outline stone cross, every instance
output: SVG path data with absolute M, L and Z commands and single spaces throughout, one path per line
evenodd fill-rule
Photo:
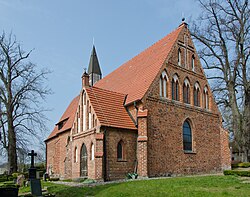
M 34 156 L 37 156 L 37 153 L 34 152 L 34 150 L 32 150 L 31 153 L 28 153 L 29 156 L 31 156 L 31 167 L 29 168 L 34 168 Z

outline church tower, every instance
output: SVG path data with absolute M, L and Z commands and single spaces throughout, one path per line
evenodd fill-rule
M 89 78 L 89 85 L 92 86 L 98 81 L 101 79 L 102 79 L 102 75 L 99 63 L 96 52 L 95 47 L 93 44 L 93 48 L 92 50 L 90 59 L 89 64 L 88 70 Z

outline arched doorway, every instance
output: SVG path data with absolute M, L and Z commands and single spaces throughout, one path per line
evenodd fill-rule
M 88 175 L 88 169 L 87 160 L 88 158 L 87 153 L 87 149 L 85 145 L 86 144 L 83 144 L 81 149 L 80 160 L 80 176 L 83 177 L 87 177 Z

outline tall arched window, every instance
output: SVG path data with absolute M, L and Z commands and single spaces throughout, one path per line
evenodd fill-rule
M 172 81 L 172 100 L 176 100 L 179 101 L 179 84 L 177 75 L 174 75 Z
M 94 144 L 92 142 L 91 147 L 91 155 L 90 153 L 91 157 L 91 158 L 89 159 L 94 160 Z
M 209 102 L 208 89 L 206 86 L 204 89 L 203 95 L 204 107 L 205 109 L 209 109 Z
M 160 91 L 160 97 L 164 96 L 163 95 L 163 80 L 161 75 L 159 83 Z
M 92 127 L 95 127 L 95 115 L 93 113 L 92 118 Z
M 75 147 L 74 156 L 74 162 L 77 162 L 78 160 L 77 147 Z
M 192 56 L 192 61 L 191 59 L 192 63 L 191 61 L 192 68 L 192 71 L 195 71 L 195 58 L 193 54 Z
M 123 141 L 122 140 L 120 141 L 119 142 L 117 146 L 117 160 L 123 160 L 124 158 L 124 154 L 123 156 L 124 152 L 123 147 L 124 149 L 123 145 Z
M 200 88 L 197 82 L 194 87 L 194 105 L 196 106 L 200 106 Z
M 159 82 L 160 88 L 160 96 L 166 98 L 168 97 L 168 79 L 166 71 L 164 70 L 161 75 L 160 78 L 160 84 Z
M 89 108 L 89 117 L 88 115 L 89 119 L 89 129 L 93 128 L 92 127 L 92 120 L 91 109 L 91 105 Z
M 192 151 L 192 133 L 190 125 L 188 121 L 186 120 L 183 125 L 183 147 L 184 151 Z
M 183 88 L 183 99 L 184 103 L 186 103 L 190 104 L 190 87 L 189 82 L 186 78 L 184 81 Z
M 181 66 L 181 49 L 179 47 L 178 52 L 178 65 Z

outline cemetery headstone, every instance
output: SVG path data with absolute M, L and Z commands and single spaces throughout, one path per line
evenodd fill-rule
M 33 196 L 42 196 L 42 192 L 40 179 L 37 179 L 36 174 L 36 169 L 34 165 L 34 157 L 37 156 L 37 153 L 34 152 L 34 150 L 32 150 L 31 153 L 28 153 L 29 156 L 31 156 L 31 165 L 29 169 L 29 178 L 30 182 L 31 192 Z
M 34 152 L 34 150 L 32 150 L 31 153 L 28 153 L 29 156 L 31 156 L 31 165 L 29 169 L 29 180 L 34 179 L 36 179 L 36 169 L 34 165 L 34 157 L 37 156 L 37 153 Z
M 33 196 L 42 196 L 42 192 L 40 179 L 31 179 L 30 182 L 31 188 L 31 192 Z
M 20 186 L 20 187 L 24 186 L 25 178 L 26 177 L 22 174 L 20 175 L 18 175 L 16 182 L 16 184 Z

